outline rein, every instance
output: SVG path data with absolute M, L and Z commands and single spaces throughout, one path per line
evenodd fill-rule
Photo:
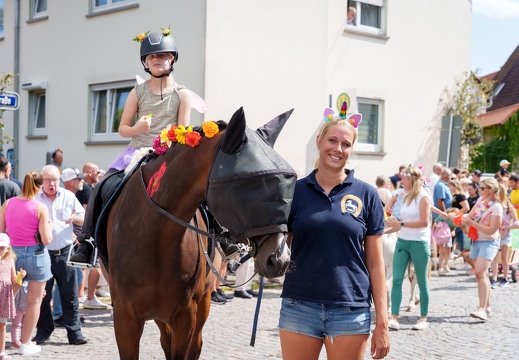
M 214 266 L 209 256 L 209 255 L 200 235 L 203 235 L 217 241 L 219 253 L 222 254 L 220 246 L 218 242 L 218 237 L 213 234 L 202 230 L 174 216 L 163 209 L 154 202 L 150 197 L 147 191 L 144 181 L 142 169 L 145 164 L 144 162 L 139 166 L 140 180 L 145 196 L 151 206 L 160 213 L 179 224 L 199 234 L 198 236 L 200 244 L 201 244 L 206 261 L 214 274 L 222 284 L 223 286 L 227 286 L 233 288 L 241 286 L 253 279 L 257 272 L 254 273 L 253 276 L 244 283 L 239 285 L 234 285 L 227 283 L 220 275 L 218 270 Z M 254 245 L 252 254 L 255 254 L 257 250 L 269 236 L 268 234 L 261 238 L 261 239 L 257 244 L 254 242 L 249 242 Z M 237 265 L 239 266 L 249 259 L 253 256 L 250 252 L 241 258 Z M 283 243 L 282 250 L 284 247 L 284 241 Z

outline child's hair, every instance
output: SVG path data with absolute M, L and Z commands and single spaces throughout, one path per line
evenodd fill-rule
M 0 260 L 6 260 L 11 259 L 16 260 L 16 256 L 12 249 L 13 248 L 9 245 L 7 245 L 7 250 L 5 254 Z
M 42 174 L 36 171 L 33 171 L 26 174 L 22 188 L 22 195 L 26 197 L 27 199 L 31 199 L 35 198 L 35 197 L 38 192 L 38 187 L 43 185 L 43 179 Z

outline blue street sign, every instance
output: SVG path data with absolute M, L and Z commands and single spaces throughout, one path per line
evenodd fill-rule
M 7 91 L 0 91 L 0 109 L 11 110 L 17 110 L 19 107 L 19 94 L 15 92 Z

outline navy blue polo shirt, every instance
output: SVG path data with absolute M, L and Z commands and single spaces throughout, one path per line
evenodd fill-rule
M 292 234 L 291 255 L 292 261 L 286 273 L 281 297 L 326 304 L 334 304 L 357 307 L 369 307 L 371 303 L 371 289 L 363 245 L 366 236 L 384 234 L 384 213 L 378 194 L 374 187 L 354 177 L 354 170 L 350 170 L 347 178 L 327 195 L 315 179 L 316 169 L 310 175 L 297 181 L 287 227 Z

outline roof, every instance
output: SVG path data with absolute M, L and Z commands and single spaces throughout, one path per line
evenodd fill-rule
M 492 105 L 488 110 L 488 112 L 507 107 L 515 104 L 519 104 L 519 45 L 511 55 L 502 67 L 493 78 L 496 82 L 494 86 L 494 90 L 499 88 L 501 84 L 505 84 L 497 95 L 493 97 L 493 101 Z
M 478 118 L 480 122 L 480 126 L 483 128 L 491 126 L 503 124 L 507 120 L 516 112 L 519 111 L 519 101 L 518 103 L 498 109 L 490 111 L 484 114 L 479 116 Z
M 495 72 L 483 76 L 479 76 L 478 79 L 480 81 L 486 80 L 490 81 L 494 80 L 494 79 L 498 73 L 499 72 Z

